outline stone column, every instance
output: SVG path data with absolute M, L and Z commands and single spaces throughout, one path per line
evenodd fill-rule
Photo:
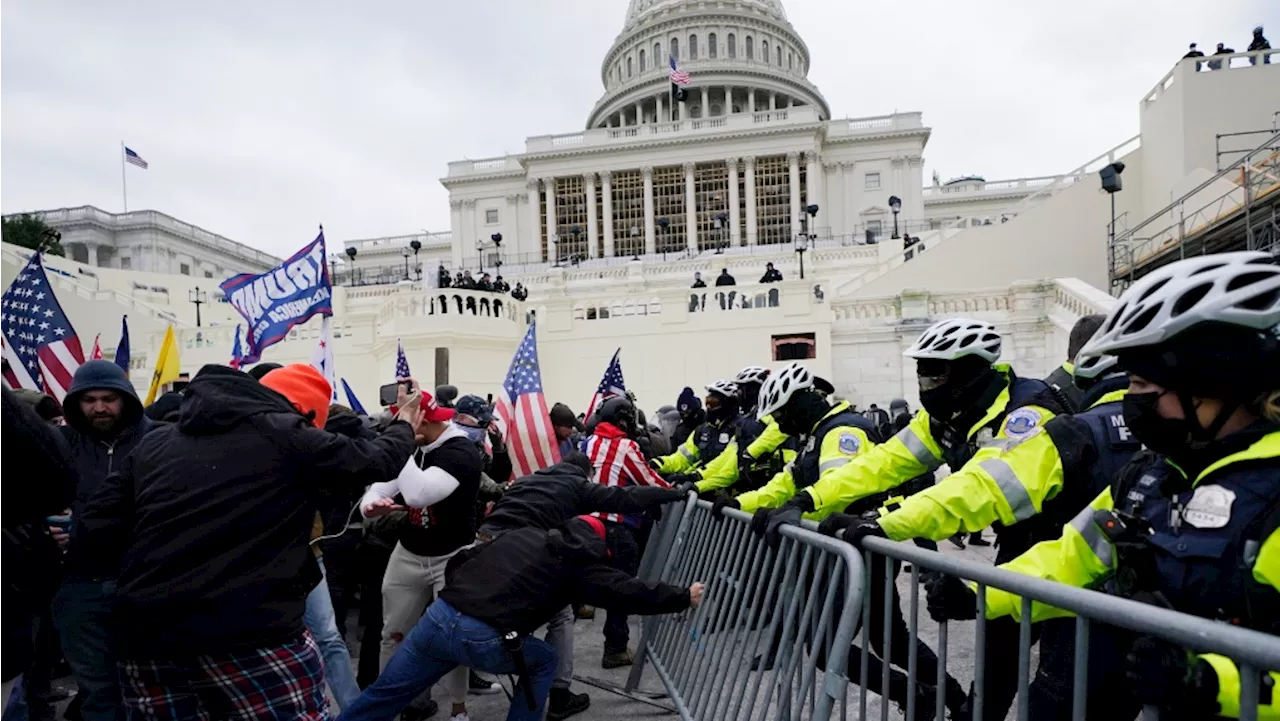
M 746 244 L 755 246 L 758 242 L 756 198 L 755 173 L 755 161 L 754 157 L 749 156 L 744 159 L 746 198 L 746 229 L 747 233 Z
M 602 185 L 603 242 L 604 246 L 604 257 L 611 257 L 615 256 L 614 237 L 614 228 L 611 191 L 611 171 L 606 170 L 599 173 Z
M 683 122 L 688 119 L 687 101 L 678 101 L 678 110 L 679 120 Z M 687 90 L 686 93 L 687 96 Z
M 776 100 L 777 102 L 776 93 L 769 91 L 768 94 L 768 109 L 772 111 L 777 109 Z
M 657 107 L 657 123 L 667 123 L 671 120 L 666 101 L 667 95 L 665 94 L 659 94 L 656 99 Z
M 823 195 L 823 183 L 822 166 L 816 152 L 807 152 L 806 156 L 807 166 L 806 170 L 807 176 L 807 188 L 805 205 L 818 204 L 822 210 L 829 211 Z M 817 232 L 812 228 L 810 232 Z
M 95 243 L 86 243 L 87 257 L 87 264 L 93 267 L 99 267 L 99 245 Z M 193 273 L 196 271 L 193 267 Z
M 724 86 L 724 93 L 725 102 L 724 111 L 724 115 L 728 116 L 734 114 L 733 105 L 733 90 L 732 86 Z
M 477 259 L 479 254 L 474 245 L 477 235 L 475 220 L 475 212 L 476 200 L 472 199 L 464 199 L 462 210 L 463 241 L 461 248 L 463 258 L 466 258 L 472 252 L 477 252 Z
M 823 208 L 823 213 L 828 217 L 828 226 L 832 228 L 832 234 L 838 236 L 851 232 L 846 229 L 845 212 L 845 204 L 838 199 L 843 197 L 844 189 L 840 163 L 822 164 L 824 174 L 828 174 L 833 181 L 830 195 L 825 196 L 828 202 Z
M 635 104 L 636 122 L 635 124 L 638 126 L 643 122 L 643 110 L 642 101 L 638 100 Z
M 697 226 L 696 189 L 694 172 L 696 166 L 694 162 L 686 162 L 683 167 L 685 174 L 686 235 L 687 245 L 690 252 L 695 254 L 698 250 L 697 235 Z
M 558 235 L 558 226 L 556 216 L 556 186 L 555 179 L 551 177 L 542 178 L 546 197 L 547 243 L 548 258 L 552 263 L 557 259 L 558 243 L 553 249 L 553 237 Z
M 787 158 L 789 170 L 790 210 L 791 232 L 793 236 L 799 232 L 799 218 L 802 211 L 800 191 L 799 152 L 787 152 Z
M 599 254 L 598 248 L 599 240 L 596 203 L 596 180 L 595 173 L 586 173 L 583 177 L 584 181 L 587 222 L 588 250 L 588 258 L 596 258 Z
M 740 222 L 740 199 L 738 178 L 739 166 L 739 158 L 732 157 L 725 160 L 728 171 L 729 198 L 728 205 L 730 246 L 736 247 L 742 245 Z
M 539 190 L 539 181 L 536 177 L 527 181 L 527 211 L 529 216 L 528 223 L 527 239 L 522 242 L 517 240 L 516 247 L 519 253 L 535 253 L 539 252 L 541 236 L 541 215 L 540 211 L 541 205 Z
M 755 88 L 748 88 L 748 97 L 747 106 L 748 106 L 747 113 L 754 113 L 756 108 L 755 103 Z
M 653 166 L 643 166 L 641 170 L 643 179 L 644 201 L 644 224 L 645 254 L 653 255 L 656 251 L 654 207 L 653 184 Z
M 701 90 L 702 113 L 701 114 L 703 118 L 711 118 L 709 96 L 709 89 L 704 85 Z

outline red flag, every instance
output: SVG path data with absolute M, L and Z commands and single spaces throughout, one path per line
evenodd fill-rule
M 100 334 L 95 335 L 95 337 L 90 358 L 91 359 L 103 359 L 103 356 L 99 341 L 100 337 Z

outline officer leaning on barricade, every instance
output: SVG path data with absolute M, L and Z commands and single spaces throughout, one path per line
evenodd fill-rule
M 912 505 L 910 498 L 896 519 L 913 519 L 908 529 L 905 522 L 883 526 L 873 523 L 855 525 L 846 536 L 856 544 L 865 534 L 901 539 L 922 536 L 941 540 L 959 531 L 974 532 L 994 523 L 998 541 L 997 562 L 1010 559 L 1036 542 L 1058 533 L 1047 519 L 1029 522 L 1058 489 L 1040 481 L 1043 471 L 1061 462 L 1053 443 L 1042 427 L 1065 408 L 1044 381 L 1017 377 L 1008 365 L 996 363 L 1002 349 L 1002 338 L 991 323 L 962 318 L 941 321 L 928 328 L 904 355 L 916 359 L 921 402 L 924 407 L 904 430 L 801 492 L 784 507 L 771 512 L 790 522 L 800 511 L 825 516 L 865 497 L 897 486 L 946 463 L 954 472 Z M 986 697 L 990 718 L 1001 718 L 1016 692 L 1018 625 L 1009 623 L 988 626 Z M 831 521 L 828 533 L 842 527 Z M 1017 456 L 1005 452 L 1016 447 Z
M 696 470 L 721 454 L 729 444 L 736 431 L 740 419 L 739 408 L 739 388 L 734 381 L 718 380 L 706 386 L 707 394 L 704 403 L 706 410 L 706 421 L 699 425 L 674 452 L 664 457 L 655 459 L 649 463 L 673 485 L 692 484 L 699 480 Z
M 1147 448 L 1065 527 L 1060 538 L 1041 543 L 1001 568 L 1168 607 L 1177 611 L 1276 634 L 1280 632 L 1280 368 L 1280 267 L 1264 252 L 1238 252 L 1187 259 L 1152 272 L 1124 293 L 1082 355 L 1114 354 L 1131 381 L 1122 407 L 1128 428 Z M 1107 705 L 1132 718 L 1140 705 L 1154 705 L 1188 718 L 1239 717 L 1240 676 L 1233 660 L 1179 645 L 1095 623 L 1090 643 L 1090 699 L 1105 696 Z M 931 601 L 932 611 L 945 618 L 974 617 L 976 602 L 972 589 L 965 589 Z M 986 601 L 987 618 L 1021 615 L 1021 598 L 988 586 Z M 1260 718 L 1280 718 L 1279 675 L 1274 668 L 1262 678 Z M 1031 607 L 1034 621 L 1071 615 L 1036 601 Z

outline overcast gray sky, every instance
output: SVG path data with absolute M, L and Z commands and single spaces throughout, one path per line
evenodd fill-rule
M 600 61 L 622 26 L 627 0 L 315 1 L 124 2 L 5 0 L 0 35 L 0 204 L 4 212 L 93 204 L 117 212 L 121 206 L 119 143 L 123 140 L 151 163 L 149 171 L 129 167 L 129 207 L 155 209 L 282 256 L 308 241 L 321 221 L 333 241 L 449 228 L 448 196 L 439 183 L 448 161 L 520 152 L 527 136 L 578 131 L 601 92 Z M 812 79 L 838 116 L 862 116 L 918 109 L 934 132 L 926 153 L 926 178 L 935 169 L 945 178 L 976 172 L 991 179 L 1065 172 L 1138 132 L 1138 102 L 1195 40 L 1209 53 L 1219 40 L 1243 51 L 1255 24 L 1267 23 L 1275 44 L 1280 38 L 1280 3 L 1275 0 L 898 0 L 894 2 L 784 0 L 789 18 L 812 51 Z

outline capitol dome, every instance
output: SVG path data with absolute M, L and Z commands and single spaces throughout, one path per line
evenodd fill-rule
M 801 106 L 815 106 L 821 119 L 830 118 L 829 104 L 807 77 L 810 61 L 808 47 L 787 19 L 780 0 L 630 0 L 623 28 L 602 62 L 601 77 L 606 90 L 589 115 L 587 129 L 665 122 L 675 119 L 701 119 L 746 112 L 763 112 Z M 686 88 L 685 117 L 670 108 L 669 59 L 673 55 L 680 70 L 689 73 L 692 82 Z

